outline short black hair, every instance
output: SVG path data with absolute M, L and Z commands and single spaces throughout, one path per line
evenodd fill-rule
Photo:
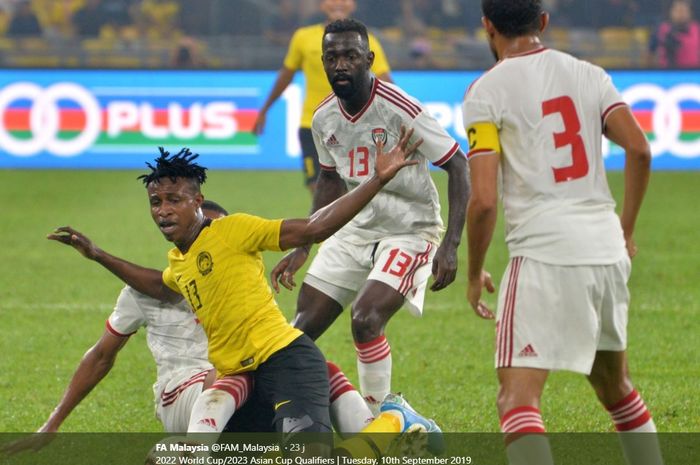
M 229 215 L 228 211 L 216 202 L 209 200 L 204 200 L 201 206 L 201 209 L 206 210 L 208 210 L 216 212 L 226 216 Z
M 206 168 L 194 162 L 200 155 L 191 153 L 189 148 L 183 148 L 176 154 L 171 156 L 163 147 L 159 147 L 160 156 L 154 160 L 155 166 L 148 162 L 145 164 L 151 169 L 150 173 L 141 175 L 136 179 L 141 179 L 146 186 L 153 182 L 165 177 L 169 178 L 174 183 L 177 178 L 184 178 L 193 182 L 197 188 L 206 181 Z
M 340 19 L 332 22 L 326 26 L 323 35 L 325 39 L 326 34 L 334 33 L 355 32 L 360 34 L 363 44 L 369 51 L 369 38 L 366 26 L 361 22 L 351 18 L 344 19 Z
M 482 12 L 487 19 L 491 21 L 500 34 L 506 37 L 511 38 L 522 36 L 538 32 L 540 25 L 540 16 L 543 11 L 541 0 L 482 0 Z

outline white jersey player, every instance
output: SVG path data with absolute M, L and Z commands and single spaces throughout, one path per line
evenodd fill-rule
M 206 335 L 185 300 L 177 304 L 167 304 L 140 293 L 127 286 L 121 291 L 114 310 L 107 320 L 106 327 L 109 332 L 120 338 L 128 338 L 143 326 L 146 330 L 147 343 L 157 367 L 157 379 L 153 386 L 155 401 L 156 415 L 167 432 L 182 432 L 187 431 L 192 405 L 205 386 L 205 380 L 209 377 L 206 388 L 212 383 L 215 375 L 210 373 L 213 367 L 208 360 Z
M 470 144 L 469 159 L 473 190 L 468 209 L 469 271 L 468 301 L 480 317 L 494 318 L 480 298 L 483 286 L 492 287 L 489 276 L 482 269 L 496 219 L 498 173 L 500 169 L 510 262 L 502 282 L 497 313 L 496 364 L 500 386 L 498 406 L 510 463 L 553 463 L 539 409 L 540 398 L 549 370 L 565 369 L 586 375 L 619 431 L 656 431 L 651 416 L 627 375 L 626 330 L 629 294 L 626 286 L 635 249 L 632 233 L 648 180 L 651 155 L 645 136 L 604 70 L 566 54 L 544 48 L 538 38 L 550 18 L 541 10 L 541 0 L 483 0 L 484 26 L 498 63 L 468 88 L 463 105 L 464 122 Z M 607 186 L 601 148 L 603 134 L 626 151 L 626 187 L 621 219 L 615 213 L 615 204 Z M 622 439 L 629 463 L 659 464 L 661 460 L 655 436 L 646 440 Z
M 374 169 L 376 144 L 393 146 L 406 128 L 414 130 L 413 140 L 423 140 L 415 156 L 420 165 L 399 173 L 354 219 L 323 244 L 308 271 L 299 295 L 295 325 L 315 339 L 333 322 L 346 306 L 352 303 L 352 331 L 357 351 L 361 392 L 373 407 L 390 391 L 391 351 L 383 332 L 391 316 L 404 304 L 413 314 L 421 315 L 427 280 L 432 273 L 435 278 L 431 290 L 442 289 L 453 281 L 456 269 L 456 251 L 463 227 L 468 190 L 467 171 L 465 158 L 458 145 L 416 100 L 397 87 L 375 78 L 369 73 L 374 54 L 369 50 L 365 26 L 355 20 L 342 20 L 330 24 L 325 30 L 323 42 L 324 69 L 334 92 L 319 105 L 313 118 L 312 131 L 322 169 L 314 198 L 314 211 L 336 200 L 347 189 L 352 190 L 370 176 Z M 289 289 L 294 285 L 292 275 L 308 257 L 308 249 L 298 249 L 283 259 L 272 272 L 273 287 L 279 282 Z M 430 164 L 446 170 L 449 177 L 449 210 L 447 230 L 441 243 L 442 224 L 438 194 L 430 176 Z

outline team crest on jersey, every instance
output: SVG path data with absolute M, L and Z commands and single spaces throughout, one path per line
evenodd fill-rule
M 374 143 L 376 144 L 380 142 L 385 145 L 387 141 L 387 134 L 385 129 L 383 128 L 374 128 L 371 133 Z
M 208 252 L 204 251 L 198 255 L 197 260 L 197 266 L 200 273 L 205 276 L 211 272 L 213 268 L 213 261 L 211 256 Z

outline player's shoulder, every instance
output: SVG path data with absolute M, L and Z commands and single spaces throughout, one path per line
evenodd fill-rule
M 314 110 L 314 116 L 320 112 L 326 112 L 331 111 L 332 107 L 331 103 L 335 101 L 336 96 L 332 91 L 318 104 Z
M 385 82 L 375 77 L 375 97 L 378 104 L 382 106 L 385 110 L 394 113 L 401 113 L 407 116 L 411 119 L 415 119 L 418 115 L 422 113 L 423 108 L 418 100 L 393 83 Z
M 323 24 L 318 23 L 300 27 L 296 29 L 293 35 L 293 39 L 308 39 L 316 37 L 323 34 L 324 28 Z

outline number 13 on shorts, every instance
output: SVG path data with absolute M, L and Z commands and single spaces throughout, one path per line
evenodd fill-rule
M 412 256 L 402 251 L 398 248 L 394 248 L 389 251 L 389 256 L 382 269 L 382 272 L 388 273 L 398 277 L 403 277 L 414 259 Z

